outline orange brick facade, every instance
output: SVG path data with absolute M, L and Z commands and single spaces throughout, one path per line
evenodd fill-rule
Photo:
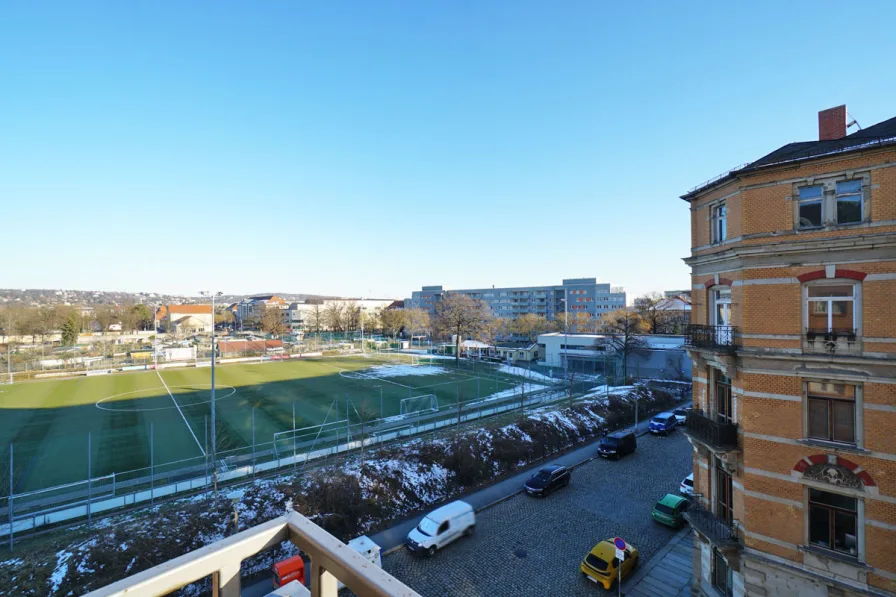
M 733 595 L 896 595 L 896 150 L 890 146 L 865 149 L 735 173 L 685 198 L 690 204 L 692 253 L 685 261 L 692 267 L 692 325 L 704 326 L 700 342 L 688 341 L 694 365 L 694 408 L 701 409 L 706 425 L 736 426 L 736 444 L 724 445 L 688 424 L 687 433 L 695 449 L 694 486 L 706 509 L 734 527 L 738 545 L 723 545 L 695 523 L 694 593 L 711 595 L 722 585 Z M 799 188 L 846 180 L 862 180 L 862 222 L 808 229 L 799 228 Z M 831 539 L 825 543 L 823 518 L 818 496 L 834 496 L 856 506 L 854 527 L 849 516 L 831 515 Z M 824 401 L 809 393 L 816 388 L 846 388 L 846 401 Z M 723 203 L 727 211 L 725 238 L 713 236 L 714 215 Z M 808 297 L 836 296 L 849 288 L 848 300 L 826 302 Z M 820 421 L 828 421 L 829 437 L 819 438 Z M 732 495 L 723 495 L 729 477 Z M 717 578 L 727 565 L 727 581 Z M 730 386 L 730 403 L 724 400 Z

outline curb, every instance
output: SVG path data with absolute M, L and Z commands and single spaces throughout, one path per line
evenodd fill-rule
M 622 593 L 624 596 L 627 590 L 631 590 L 656 566 L 661 562 L 663 558 L 683 540 L 692 533 L 690 525 L 686 525 L 674 536 L 669 540 L 665 546 L 644 565 L 642 565 L 636 574 L 623 582 Z

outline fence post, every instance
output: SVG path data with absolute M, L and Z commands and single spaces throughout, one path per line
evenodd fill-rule
M 9 501 L 8 509 L 9 521 L 9 548 L 11 552 L 13 550 L 14 536 L 14 529 L 13 525 L 14 517 L 14 500 L 13 496 L 14 490 L 14 445 L 11 441 L 10 446 L 10 462 Z
M 295 405 L 295 401 L 293 401 L 292 406 L 292 418 L 293 440 L 293 473 L 296 474 L 296 436 Z
M 252 474 L 254 478 L 256 470 L 256 462 L 255 458 L 256 450 L 255 422 L 255 407 L 253 407 L 251 412 L 252 420 Z
M 150 421 L 150 454 L 151 458 L 150 471 L 151 493 L 151 505 L 155 504 L 154 503 L 154 423 Z
M 209 461 L 208 453 L 209 455 L 208 446 L 208 415 L 204 416 L 204 421 L 205 435 L 204 439 L 205 447 L 205 464 L 204 468 L 205 478 L 205 482 L 206 488 L 208 485 L 208 459 Z
M 88 432 L 88 443 L 87 441 L 88 449 L 88 495 L 87 508 L 88 524 L 88 528 L 90 528 L 92 517 L 91 512 L 92 490 L 92 479 L 91 436 L 91 432 Z

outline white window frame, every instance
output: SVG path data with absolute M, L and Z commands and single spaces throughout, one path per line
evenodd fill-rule
M 731 318 L 732 312 L 731 287 L 727 286 L 715 286 L 711 288 L 712 296 L 712 307 L 710 325 L 717 326 L 727 325 L 728 326 L 732 325 L 731 321 L 725 322 L 725 323 L 718 321 L 718 305 L 728 305 L 729 320 Z M 722 291 L 727 291 L 727 298 L 721 298 L 720 295 Z
M 862 337 L 862 283 L 852 279 L 836 278 L 832 278 L 819 281 L 815 281 L 804 284 L 802 290 L 803 331 L 809 332 L 809 317 L 810 303 L 819 302 L 828 302 L 828 334 L 831 330 L 832 316 L 832 310 L 831 302 L 837 301 L 839 302 L 848 301 L 853 303 L 853 328 L 856 338 Z M 852 297 L 820 297 L 809 299 L 809 288 L 824 286 L 851 286 L 853 290 Z
M 714 243 L 720 243 L 727 239 L 727 204 L 723 201 L 711 207 L 711 241 Z

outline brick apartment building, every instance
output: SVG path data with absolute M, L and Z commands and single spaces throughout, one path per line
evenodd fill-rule
M 692 250 L 685 262 L 692 267 L 692 323 L 686 341 L 693 361 L 694 411 L 688 418 L 685 431 L 694 447 L 695 500 L 688 515 L 694 530 L 694 593 L 698 595 L 839 596 L 896 594 L 896 117 L 847 136 L 847 110 L 842 106 L 819 113 L 820 140 L 788 144 L 760 159 L 706 183 L 682 196 L 690 205 Z

